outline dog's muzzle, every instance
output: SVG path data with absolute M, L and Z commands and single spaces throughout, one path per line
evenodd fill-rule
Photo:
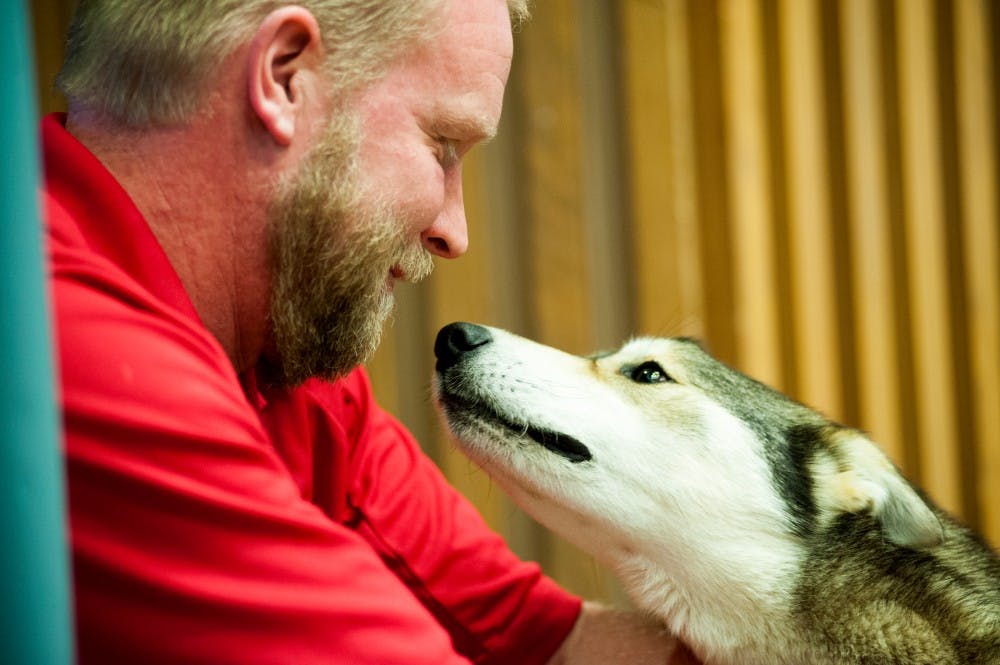
M 441 381 L 440 400 L 450 418 L 457 412 L 464 412 L 480 419 L 501 424 L 519 436 L 530 438 L 545 448 L 575 463 L 583 462 L 592 459 L 591 451 L 580 441 L 568 435 L 526 423 L 515 423 L 501 413 L 496 406 L 482 400 L 464 395 L 461 387 L 465 381 L 449 381 L 445 379 Z M 452 372 L 447 371 L 455 367 L 469 354 L 493 342 L 492 332 L 483 326 L 457 321 L 444 327 L 438 333 L 434 346 L 434 352 L 437 359 L 435 368 L 439 376 L 461 372 L 461 367 Z
M 434 352 L 437 359 L 435 368 L 438 372 L 442 372 L 455 365 L 466 354 L 482 346 L 491 343 L 493 339 L 489 330 L 481 326 L 463 322 L 456 322 L 443 327 L 438 333 L 434 347 Z

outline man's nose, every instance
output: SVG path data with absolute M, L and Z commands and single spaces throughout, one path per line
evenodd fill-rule
M 461 172 L 452 174 L 445 193 L 445 201 L 441 212 L 431 225 L 420 235 L 424 247 L 431 253 L 444 258 L 457 258 L 466 252 L 468 248 L 468 235 L 461 181 Z

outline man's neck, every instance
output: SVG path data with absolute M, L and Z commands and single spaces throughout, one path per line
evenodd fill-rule
M 66 128 L 100 159 L 131 197 L 164 250 L 206 328 L 216 337 L 239 373 L 256 364 L 266 339 L 268 274 L 265 216 L 269 186 L 262 172 L 254 168 L 239 131 L 240 124 L 231 118 L 199 116 L 184 126 L 146 130 L 114 130 L 71 111 Z

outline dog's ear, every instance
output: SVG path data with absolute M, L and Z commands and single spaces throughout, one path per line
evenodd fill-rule
M 869 512 L 880 521 L 885 539 L 899 546 L 914 548 L 932 547 L 943 542 L 943 529 L 935 513 L 918 493 L 901 475 L 892 463 L 874 443 L 857 433 L 840 432 L 833 447 L 838 466 L 843 470 L 829 479 L 828 496 L 834 509 L 852 513 Z

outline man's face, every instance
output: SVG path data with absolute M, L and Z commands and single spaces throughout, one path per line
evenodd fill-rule
M 447 10 L 443 31 L 415 53 L 407 54 L 379 81 L 361 93 L 351 111 L 335 111 L 325 133 L 301 163 L 295 177 L 282 185 L 269 211 L 273 273 L 271 319 L 280 366 L 276 381 L 293 385 L 313 376 L 332 378 L 343 375 L 371 356 L 378 344 L 383 324 L 392 309 L 392 285 L 397 278 L 415 282 L 431 272 L 431 253 L 448 258 L 460 256 L 468 246 L 461 186 L 461 158 L 474 144 L 496 132 L 512 50 L 509 21 L 504 0 L 455 0 Z
M 324 135 L 304 159 L 295 177 L 281 185 L 268 213 L 273 276 L 270 315 L 278 357 L 277 375 L 268 378 L 292 386 L 312 377 L 336 378 L 368 359 L 378 345 L 383 325 L 392 310 L 392 281 L 396 276 L 417 282 L 430 273 L 433 266 L 430 254 L 409 234 L 390 205 L 379 199 L 364 199 L 359 183 L 356 156 L 358 141 L 355 115 L 346 112 L 333 118 Z
M 461 158 L 472 146 L 496 133 L 512 55 L 512 40 L 506 0 L 453 0 L 445 9 L 443 28 L 425 46 L 407 54 L 380 81 L 361 94 L 359 104 L 363 138 L 359 155 L 364 191 L 389 197 L 412 233 L 433 253 L 450 259 L 464 253 L 468 245 L 461 179 Z

